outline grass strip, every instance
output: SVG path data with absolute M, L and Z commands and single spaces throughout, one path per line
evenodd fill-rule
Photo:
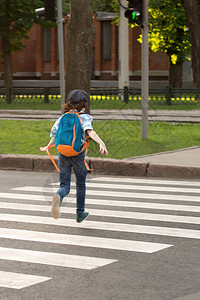
M 176 124 L 156 122 L 149 123 L 149 136 L 147 141 L 141 141 L 141 121 L 128 121 L 110 120 L 108 121 L 94 121 L 94 129 L 104 141 L 106 143 L 109 153 L 108 157 L 110 158 L 121 159 L 155 153 L 185 148 L 199 145 L 200 141 L 200 124 Z M 49 140 L 49 132 L 54 122 L 45 120 L 39 121 L 26 121 L 4 120 L 0 120 L 1 135 L 0 136 L 0 153 L 36 154 L 39 155 L 46 154 L 39 151 L 39 147 L 47 144 Z M 91 141 L 89 147 L 88 156 L 95 157 L 100 157 L 99 151 L 99 147 L 95 142 Z M 54 149 L 51 154 L 58 154 Z
M 42 97 L 35 99 L 34 96 L 25 96 L 21 100 L 17 98 L 10 104 L 6 103 L 5 99 L 2 102 L 0 97 L 0 109 L 8 110 L 12 109 L 29 110 L 61 110 L 61 105 L 60 100 L 53 96 L 49 99 L 49 103 L 45 103 Z M 141 101 L 141 96 L 129 96 L 129 101 L 127 104 L 119 99 L 119 96 L 91 96 L 90 108 L 93 109 L 141 109 L 142 106 Z M 165 98 L 151 95 L 149 98 L 149 109 L 152 110 L 162 109 L 163 110 L 200 110 L 200 105 L 195 98 L 190 98 L 184 97 L 171 99 L 171 105 L 166 105 Z

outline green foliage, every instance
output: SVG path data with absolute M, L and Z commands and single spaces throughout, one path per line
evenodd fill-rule
M 42 23 L 42 18 L 37 16 L 35 13 L 35 9 L 44 6 L 43 2 L 39 0 L 0 0 L 0 38 L 5 37 L 10 43 L 10 49 L 5 49 L 7 50 L 14 51 L 19 50 L 23 47 L 22 38 L 28 38 L 28 33 L 34 23 Z
M 172 63 L 176 64 L 176 62 L 183 62 L 187 60 L 190 54 L 191 50 L 191 45 L 189 35 L 187 28 L 187 24 L 186 17 L 183 5 L 182 0 L 149 0 L 149 21 L 150 25 L 149 36 L 149 44 L 153 52 L 161 51 L 166 53 L 171 59 Z M 112 3 L 113 11 L 119 14 L 119 5 L 118 0 L 113 0 Z M 140 37 L 139 42 L 142 42 L 142 37 Z M 118 25 L 118 18 L 116 22 Z M 132 24 L 131 27 L 135 27 Z
M 119 16 L 120 6 L 118 0 L 112 0 L 112 3 L 111 3 L 114 14 L 115 12 L 118 16 L 114 19 L 114 22 L 118 27 L 119 23 Z
M 149 5 L 149 20 L 150 26 L 149 39 L 149 43 L 151 48 L 154 52 L 161 51 L 165 52 L 171 59 L 172 63 L 176 64 L 176 62 L 182 63 L 187 60 L 191 50 L 191 45 L 189 35 L 186 24 L 187 23 L 184 8 L 181 0 L 164 0 L 150 0 Z
M 113 12 L 113 4 L 112 6 L 113 1 L 105 0 L 93 0 L 93 3 L 94 11 L 109 12 Z
M 70 0 L 64 0 L 62 1 L 63 9 L 63 15 L 71 14 L 70 13 Z

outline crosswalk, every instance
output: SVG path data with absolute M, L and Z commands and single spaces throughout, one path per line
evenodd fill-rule
M 120 259 L 119 253 L 128 252 L 133 256 L 135 252 L 152 255 L 158 251 L 166 251 L 174 246 L 175 238 L 191 239 L 200 240 L 200 231 L 197 227 L 200 223 L 200 182 L 145 179 L 109 177 L 90 177 L 87 183 L 87 191 L 86 206 L 90 213 L 89 219 L 80 224 L 75 221 L 75 185 L 72 181 L 70 196 L 72 201 L 64 203 L 61 208 L 62 216 L 57 221 L 50 217 L 51 195 L 58 189 L 58 183 L 51 183 L 47 186 L 21 186 L 12 189 L 7 192 L 0 192 L 0 223 L 5 225 L 0 227 L 0 240 L 6 241 L 6 248 L 1 242 L 0 251 L 0 258 L 1 262 L 12 261 L 27 264 L 35 264 L 65 268 L 71 268 L 83 270 L 91 270 L 115 263 Z M 0 275 L 0 287 L 19 289 L 50 280 L 52 277 L 16 272 L 5 272 L 1 270 Z M 67 248 L 65 253 L 44 250 L 40 245 L 63 245 Z M 11 245 L 15 241 L 20 242 L 27 247 L 15 248 Z M 89 254 L 80 255 L 80 251 L 76 252 L 76 249 L 84 249 L 90 249 Z M 162 237 L 162 241 L 167 237 L 167 242 L 155 242 L 154 236 Z M 37 243 L 37 249 L 31 249 L 31 242 Z M 41 230 L 40 226 L 50 226 L 47 231 Z M 34 223 L 38 225 L 37 230 L 31 227 Z M 69 250 L 68 246 L 74 248 L 73 254 Z M 94 254 L 98 248 L 98 255 Z M 12 226 L 16 224 L 21 226 Z

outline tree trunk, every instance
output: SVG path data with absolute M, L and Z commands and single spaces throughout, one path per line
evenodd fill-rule
M 184 65 L 180 62 L 175 63 L 177 64 L 173 64 L 170 58 L 170 62 L 169 79 L 169 86 L 173 88 L 181 88 L 182 86 L 182 65 Z
M 95 32 L 92 19 L 93 15 L 93 0 L 71 0 L 71 5 L 70 20 L 67 26 L 67 34 L 66 38 L 67 46 L 67 53 L 66 76 L 66 96 L 71 90 L 76 89 L 80 89 L 84 90 L 88 93 L 90 93 L 91 66 L 93 43 L 94 45 Z
M 2 37 L 2 50 L 3 54 L 4 72 L 4 78 L 5 88 L 9 88 L 8 87 L 12 88 L 13 86 L 13 80 L 12 63 L 12 57 L 10 47 L 10 41 L 4 37 Z
M 187 18 L 187 20 L 192 48 L 192 58 L 193 78 L 193 83 L 194 87 L 200 88 L 200 19 L 198 5 L 198 0 L 183 0 L 185 10 Z

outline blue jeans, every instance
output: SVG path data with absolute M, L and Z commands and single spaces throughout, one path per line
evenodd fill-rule
M 60 187 L 58 191 L 57 192 L 60 196 L 62 203 L 62 199 L 69 194 L 70 190 L 71 176 L 71 172 L 72 168 L 73 168 L 76 178 L 76 203 L 77 213 L 81 213 L 85 210 L 85 205 L 86 181 L 87 171 L 84 161 L 85 157 L 85 151 L 83 151 L 83 152 L 76 156 L 71 157 L 67 157 L 59 153 L 59 158 L 58 165 L 60 170 L 59 177 L 60 183 Z

